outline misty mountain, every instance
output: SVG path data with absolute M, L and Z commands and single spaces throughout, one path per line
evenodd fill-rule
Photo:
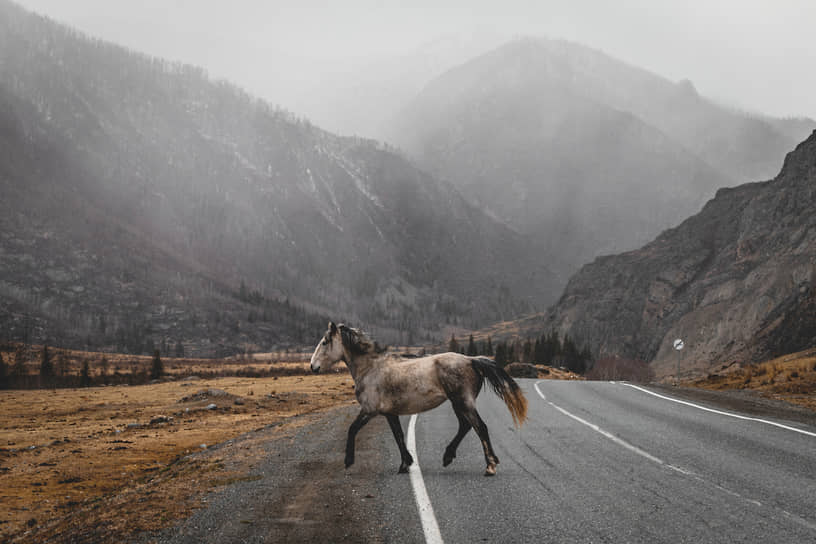
M 373 141 L 338 137 L 252 97 L 229 84 L 210 80 L 201 69 L 144 56 L 85 36 L 0 0 L 0 120 L 2 124 L 2 247 L 1 320 L 12 338 L 24 335 L 93 346 L 150 344 L 181 339 L 199 353 L 242 348 L 262 348 L 313 339 L 312 327 L 326 315 L 349 318 L 385 333 L 429 334 L 444 322 L 479 324 L 552 300 L 550 275 L 526 249 L 525 239 L 466 202 L 454 187 L 420 171 L 402 157 Z
M 585 47 L 568 42 L 539 39 L 519 39 L 456 67 L 430 82 L 391 124 L 390 139 L 408 151 L 425 169 L 457 185 L 469 199 L 522 232 L 533 234 L 564 276 L 597 255 L 635 248 L 696 211 L 717 189 L 751 179 L 766 179 L 778 170 L 785 152 L 808 134 L 816 125 L 809 119 L 781 120 L 748 115 L 723 108 L 698 95 L 689 82 L 675 83 Z
M 449 36 L 438 38 L 404 54 L 363 62 L 351 60 L 304 67 L 303 82 L 292 90 L 259 85 L 265 96 L 273 97 L 288 108 L 304 114 L 318 125 L 333 132 L 345 135 L 357 135 L 382 140 L 388 133 L 388 121 L 422 90 L 426 83 L 449 69 L 485 52 L 503 41 L 495 35 L 481 33 L 464 37 Z
M 523 326 L 529 327 L 538 320 L 538 328 L 553 328 L 589 344 L 596 355 L 618 355 L 651 361 L 658 376 L 674 375 L 679 367 L 681 375 L 700 375 L 723 363 L 755 361 L 808 348 L 816 342 L 816 215 L 816 131 L 787 156 L 780 173 L 771 181 L 751 183 L 720 191 L 700 212 L 636 251 L 595 259 L 572 278 L 560 300 L 542 320 L 527 319 Z M 671 345 L 676 338 L 684 339 L 685 348 L 678 353 Z

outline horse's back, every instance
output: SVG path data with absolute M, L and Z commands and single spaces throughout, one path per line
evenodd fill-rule
M 380 395 L 378 405 L 386 410 L 402 414 L 417 413 L 434 408 L 454 395 L 460 397 L 464 389 L 472 389 L 474 374 L 468 357 L 457 353 L 445 353 L 416 358 L 393 360 L 386 363 L 381 369 L 378 391 Z

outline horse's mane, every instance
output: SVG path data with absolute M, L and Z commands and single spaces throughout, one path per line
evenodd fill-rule
M 339 328 L 343 344 L 354 355 L 380 354 L 386 351 L 388 347 L 381 347 L 377 342 L 370 339 L 364 331 L 350 327 L 340 323 Z

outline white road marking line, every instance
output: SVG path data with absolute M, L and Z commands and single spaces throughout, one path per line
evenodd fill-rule
M 641 387 L 631 384 L 623 383 L 623 385 L 636 389 L 648 394 L 662 399 L 696 408 L 701 410 L 726 416 L 749 421 L 753 421 L 767 424 L 809 436 L 816 437 L 816 433 L 764 419 L 741 415 L 729 412 L 709 408 L 686 401 L 680 400 L 653 392 Z
M 589 422 L 567 411 L 548 400 L 539 387 L 539 383 L 547 380 L 540 380 L 534 383 L 534 387 L 539 396 L 560 412 L 592 429 L 616 443 L 660 465 L 694 479 L 704 485 L 709 485 L 727 494 L 760 508 L 764 505 L 760 501 L 742 495 L 701 476 L 690 470 L 667 463 L 660 459 Z M 788 519 L 811 530 L 816 530 L 816 525 L 808 520 L 769 504 L 769 508 L 781 513 Z M 653 393 L 647 390 L 629 384 L 625 384 L 648 393 L 677 402 L 694 406 L 702 409 L 745 419 L 755 419 L 709 409 Z M 807 434 L 811 434 L 803 430 L 782 426 Z M 776 425 L 780 425 L 764 420 L 757 420 Z
M 674 470 L 678 470 L 677 468 L 667 464 L 662 460 L 616 436 L 602 429 L 596 425 L 581 418 L 571 413 L 550 401 L 547 400 L 544 394 L 540 390 L 538 384 L 541 382 L 535 382 L 534 387 L 541 398 L 546 401 L 557 410 L 567 416 L 579 422 L 625 448 L 657 464 L 669 467 Z
M 409 474 L 418 509 L 425 540 L 427 544 L 443 544 L 443 540 L 439 528 L 423 479 L 416 450 L 415 437 L 415 430 L 417 415 L 413 414 L 410 419 L 407 432 L 406 445 L 407 449 L 414 459 L 414 463 L 409 468 Z

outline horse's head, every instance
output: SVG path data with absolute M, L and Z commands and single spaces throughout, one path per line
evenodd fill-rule
M 317 346 L 311 358 L 311 370 L 315 373 L 319 373 L 321 369 L 329 370 L 335 364 L 345 358 L 345 353 L 341 334 L 337 326 L 332 322 L 330 322 L 327 330 L 323 337 Z

